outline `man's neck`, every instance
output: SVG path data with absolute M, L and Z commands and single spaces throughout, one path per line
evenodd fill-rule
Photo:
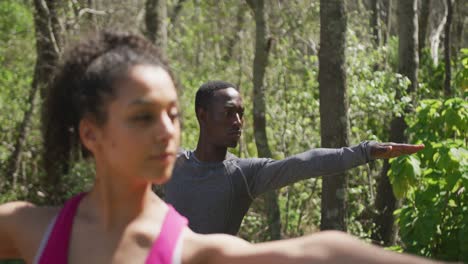
M 200 139 L 194 152 L 195 156 L 199 161 L 206 162 L 221 162 L 225 160 L 226 158 L 227 151 L 227 147 L 219 147 L 208 144 L 201 144 Z

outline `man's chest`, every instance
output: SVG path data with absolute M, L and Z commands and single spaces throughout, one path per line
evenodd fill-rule
M 235 202 L 235 185 L 234 180 L 235 174 L 223 167 L 209 169 L 203 168 L 177 168 L 174 170 L 173 177 L 165 187 L 166 202 L 173 205 L 177 211 L 189 219 L 189 225 L 195 232 L 210 233 L 223 231 L 226 227 L 233 207 Z

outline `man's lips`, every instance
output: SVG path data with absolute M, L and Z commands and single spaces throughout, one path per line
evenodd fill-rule
M 242 130 L 231 130 L 227 132 L 229 133 L 228 134 L 232 136 L 240 136 L 242 134 Z

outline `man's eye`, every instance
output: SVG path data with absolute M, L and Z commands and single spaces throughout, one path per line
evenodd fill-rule
M 225 112 L 225 116 L 229 117 L 234 115 L 235 112 L 231 110 L 226 110 Z

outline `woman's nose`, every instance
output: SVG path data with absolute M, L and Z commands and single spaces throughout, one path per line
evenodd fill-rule
M 177 124 L 174 121 L 169 115 L 168 113 L 163 113 L 160 119 L 159 125 L 157 126 L 156 133 L 158 141 L 166 141 L 170 139 L 174 136 L 175 133 L 177 128 L 176 129 Z

